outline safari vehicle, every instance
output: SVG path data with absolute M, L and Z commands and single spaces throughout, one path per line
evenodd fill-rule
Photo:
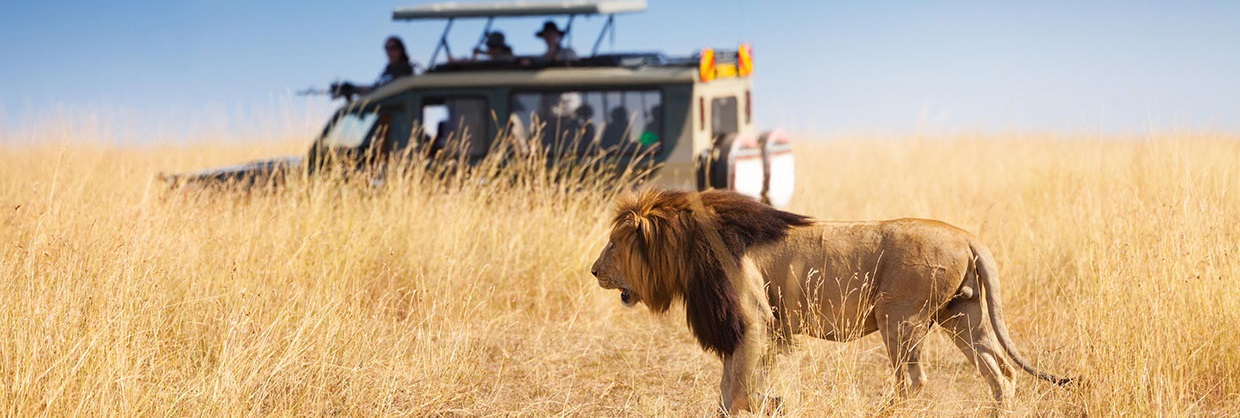
M 567 0 L 561 1 L 498 3 L 436 3 L 395 9 L 394 20 L 446 20 L 446 25 L 425 71 L 381 85 L 341 106 L 312 145 L 308 157 L 256 162 L 238 167 L 173 177 L 174 182 L 228 182 L 250 184 L 280 178 L 292 169 L 313 174 L 322 161 L 338 155 L 362 156 L 361 160 L 383 159 L 384 154 L 411 151 L 416 155 L 447 155 L 449 160 L 475 162 L 500 148 L 520 151 L 543 150 L 558 160 L 603 154 L 607 163 L 620 167 L 635 163 L 651 165 L 647 182 L 673 188 L 696 189 L 718 188 L 735 190 L 780 207 L 787 205 L 793 191 L 794 167 L 791 141 L 781 129 L 759 132 L 753 120 L 751 47 L 744 44 L 730 50 L 704 48 L 692 56 L 671 57 L 658 53 L 601 53 L 598 48 L 610 32 L 614 43 L 615 15 L 645 11 L 645 0 Z M 567 19 L 564 31 L 571 33 L 573 21 L 580 16 L 605 16 L 605 22 L 589 53 L 580 53 L 576 59 L 551 61 L 538 56 L 520 56 L 504 61 L 453 60 L 447 38 L 455 20 L 485 19 L 485 28 L 476 46 L 482 46 L 496 18 L 531 16 Z M 496 146 L 510 140 L 510 147 Z

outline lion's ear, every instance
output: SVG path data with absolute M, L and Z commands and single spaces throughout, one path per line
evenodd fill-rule
M 635 233 L 639 241 L 643 243 L 647 242 L 647 238 L 652 231 L 649 219 L 634 212 L 632 212 L 630 218 L 632 222 Z
M 641 243 L 642 247 L 646 249 L 654 248 L 659 246 L 659 242 L 662 238 L 661 234 L 665 232 L 663 229 L 667 224 L 667 220 L 659 215 L 661 214 L 647 212 L 643 214 L 634 213 L 632 217 L 633 227 L 637 242 Z

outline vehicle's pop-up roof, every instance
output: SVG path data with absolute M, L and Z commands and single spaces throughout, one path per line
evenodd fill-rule
M 436 19 L 508 17 L 531 16 L 592 15 L 610 15 L 644 11 L 646 7 L 646 0 L 565 0 L 563 1 L 528 1 L 477 3 L 446 2 L 397 8 L 393 13 L 393 20 Z
M 486 18 L 486 24 L 482 34 L 474 48 L 481 46 L 490 30 L 493 20 L 498 17 L 561 16 L 568 16 L 568 21 L 563 32 L 571 32 L 574 18 L 578 16 L 604 15 L 608 18 L 594 45 L 589 57 L 596 57 L 602 40 L 609 30 L 614 41 L 614 18 L 615 14 L 640 12 L 646 10 L 646 0 L 563 0 L 559 1 L 525 1 L 478 3 L 445 2 L 397 8 L 393 13 L 393 20 L 443 19 L 448 22 L 428 64 L 431 69 L 436 67 L 440 50 L 446 50 L 451 57 L 451 50 L 446 40 L 454 20 L 469 18 Z

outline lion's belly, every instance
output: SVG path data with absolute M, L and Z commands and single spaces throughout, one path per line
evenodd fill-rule
M 858 338 L 877 330 L 875 307 L 880 298 L 900 297 L 917 299 L 922 303 L 938 305 L 939 301 L 945 302 L 959 284 L 965 265 L 964 261 L 948 266 L 924 262 L 925 258 L 893 251 L 892 242 L 895 238 L 877 222 L 820 224 L 791 231 L 787 239 L 779 243 L 750 248 L 746 255 L 754 262 L 764 279 L 771 307 L 784 334 L 804 334 L 829 340 L 846 341 Z M 956 276 L 945 281 L 946 276 Z
M 763 273 L 767 280 L 768 297 L 777 319 L 786 333 L 809 335 L 818 338 L 839 341 L 848 341 L 865 335 L 877 329 L 871 308 L 874 304 L 874 276 L 863 273 L 841 275 L 834 271 L 827 271 L 800 260 L 788 260 L 786 271 Z

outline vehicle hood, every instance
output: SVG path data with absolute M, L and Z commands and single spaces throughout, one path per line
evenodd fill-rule
M 301 167 L 305 158 L 301 156 L 288 156 L 284 157 L 254 161 L 241 164 L 180 174 L 163 174 L 159 176 L 171 186 L 198 186 L 221 185 L 235 185 L 248 188 L 257 184 L 267 184 L 282 181 L 285 174 Z

